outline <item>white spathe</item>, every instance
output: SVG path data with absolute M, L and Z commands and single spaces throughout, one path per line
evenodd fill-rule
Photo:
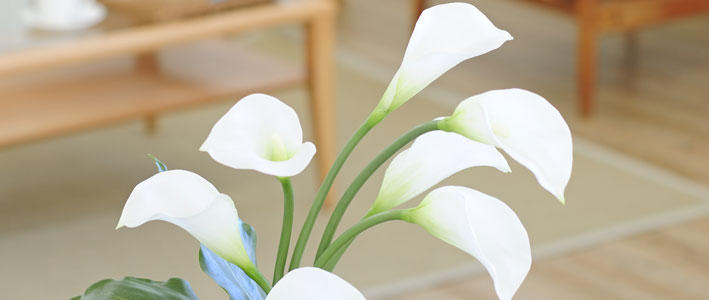
M 415 140 L 410 148 L 403 151 L 394 158 L 385 173 L 382 185 L 374 204 L 370 210 L 369 215 L 391 209 L 415 197 L 451 175 L 468 168 L 479 166 L 487 166 L 494 167 L 503 172 L 509 172 L 510 168 L 503 156 L 492 146 L 474 141 L 455 133 L 440 131 L 432 131 L 422 135 Z
M 116 229 L 124 226 L 133 228 L 154 220 L 160 220 L 172 223 L 184 229 L 208 248 L 223 258 L 245 269 L 254 267 L 245 250 L 241 237 L 238 214 L 233 201 L 229 196 L 222 194 L 208 181 L 195 173 L 183 170 L 171 170 L 158 173 L 138 184 L 131 193 L 125 205 Z
M 206 151 L 217 162 L 236 169 L 251 169 L 267 174 L 282 177 L 294 176 L 304 170 L 313 157 L 316 151 L 315 146 L 310 142 L 303 143 L 302 129 L 296 112 L 290 107 L 274 97 L 263 94 L 252 94 L 240 100 L 215 124 L 199 151 Z
M 276 284 L 267 296 L 265 300 L 313 300 L 317 299 L 358 300 L 365 300 L 365 298 L 355 287 L 336 275 L 321 269 L 313 267 L 302 267 L 289 272 L 280 280 Z
M 473 5 L 465 3 L 448 3 L 434 6 L 423 11 L 416 24 L 410 39 L 400 67 L 392 79 L 375 111 L 389 112 L 399 107 L 447 71 L 463 61 L 486 53 L 499 47 L 505 42 L 513 38 L 507 31 L 499 29 L 481 12 Z
M 451 116 L 441 121 L 440 127 L 445 130 L 459 133 L 469 138 L 501 148 L 517 161 L 526 167 L 534 174 L 540 185 L 551 193 L 563 203 L 565 189 L 571 176 L 573 156 L 572 137 L 568 126 L 559 112 L 544 98 L 532 92 L 520 89 L 504 89 L 490 91 L 471 97 L 461 102 Z
M 498 199 L 469 188 L 457 186 L 446 186 L 434 190 L 426 196 L 419 206 L 409 210 L 409 220 L 421 226 L 434 236 L 466 252 L 476 258 L 487 270 L 494 282 L 495 289 L 499 298 L 505 300 L 511 299 L 524 280 L 531 266 L 531 252 L 527 232 L 517 216 L 509 207 Z

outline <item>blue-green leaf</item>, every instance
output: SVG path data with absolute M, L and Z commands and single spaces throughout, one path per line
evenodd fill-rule
M 198 300 L 197 296 L 195 295 L 187 281 L 177 278 L 172 278 L 165 282 L 151 281 L 153 280 L 131 277 L 126 277 L 121 280 L 107 279 L 96 282 L 87 289 L 82 296 L 79 296 L 71 299 L 86 300 L 105 300 L 109 299 L 114 300 L 124 299 L 139 300 Z
M 149 157 L 154 160 L 154 161 L 159 172 L 167 171 L 168 169 L 166 165 L 156 157 L 154 155 L 150 154 L 148 154 L 148 158 Z
M 215 280 L 215 282 L 225 290 L 232 300 L 264 300 L 266 295 L 262 289 L 239 267 L 225 260 L 211 251 L 203 245 L 201 245 L 199 256 L 200 266 L 204 272 Z M 239 220 L 240 224 L 243 243 L 250 258 L 255 265 L 256 263 L 255 249 L 256 245 L 256 234 L 253 227 Z

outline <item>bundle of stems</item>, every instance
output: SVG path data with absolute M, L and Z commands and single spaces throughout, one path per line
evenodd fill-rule
M 394 220 L 402 220 L 406 217 L 398 210 L 392 210 L 376 214 L 369 213 L 358 222 L 352 226 L 336 239 L 334 239 L 336 231 L 347 209 L 359 190 L 377 169 L 402 148 L 419 136 L 427 132 L 439 129 L 438 121 L 429 121 L 415 127 L 398 138 L 375 157 L 364 168 L 356 177 L 342 195 L 331 214 L 325 230 L 322 235 L 315 258 L 314 266 L 330 271 L 334 269 L 338 261 L 355 238 L 365 230 L 383 222 Z M 290 261 L 289 270 L 293 270 L 300 267 L 303 255 L 314 226 L 335 179 L 353 150 L 369 131 L 377 125 L 387 113 L 375 110 L 351 137 L 340 152 L 329 170 L 316 194 L 299 235 Z M 285 263 L 291 237 L 294 209 L 292 188 L 289 178 L 279 178 L 282 184 L 285 199 L 283 223 L 273 279 L 274 284 L 282 277 L 285 271 Z

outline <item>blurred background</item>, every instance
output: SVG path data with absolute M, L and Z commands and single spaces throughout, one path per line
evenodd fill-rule
M 278 242 L 282 206 L 279 182 L 252 171 L 237 171 L 218 164 L 197 149 L 217 119 L 241 97 L 252 92 L 269 92 L 298 110 L 307 138 L 319 146 L 315 162 L 294 179 L 296 198 L 295 238 L 316 190 L 321 171 L 376 104 L 400 62 L 419 10 L 445 1 L 391 0 L 287 0 L 150 0 L 3 0 L 0 4 L 0 270 L 0 285 L 7 299 L 63 299 L 78 295 L 97 279 L 133 276 L 164 280 L 174 276 L 188 280 L 202 299 L 223 299 L 226 295 L 198 268 L 198 242 L 175 226 L 156 221 L 135 229 L 113 230 L 125 202 L 134 185 L 157 172 L 147 153 L 154 154 L 171 168 L 198 172 L 235 200 L 240 216 L 257 230 L 259 263 L 269 278 Z M 414 125 L 450 113 L 460 100 L 490 89 L 520 87 L 542 94 L 562 112 L 574 135 L 575 161 L 564 207 L 543 190 L 525 168 L 511 162 L 511 175 L 484 168 L 468 169 L 443 182 L 469 186 L 508 202 L 528 229 L 535 258 L 531 271 L 516 299 L 705 299 L 709 293 L 709 24 L 709 0 L 477 0 L 472 2 L 496 24 L 516 37 L 497 50 L 458 65 L 386 119 L 363 142 L 345 166 L 335 186 L 334 198 L 379 150 Z M 477 261 L 411 225 L 391 222 L 364 233 L 350 248 L 335 272 L 365 292 L 369 299 L 496 299 L 491 281 Z M 359 194 L 342 224 L 351 224 L 361 217 L 375 197 L 383 173 L 380 169 Z M 309 253 L 313 252 L 326 221 L 326 209 L 311 238 Z

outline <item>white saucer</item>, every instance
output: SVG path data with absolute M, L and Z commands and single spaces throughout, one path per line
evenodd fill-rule
M 26 25 L 33 28 L 51 31 L 69 31 L 85 29 L 95 25 L 102 21 L 106 15 L 106 8 L 102 5 L 93 1 L 86 1 L 71 11 L 71 15 L 50 15 L 45 12 L 40 11 L 34 7 L 28 7 L 23 13 L 23 19 Z

